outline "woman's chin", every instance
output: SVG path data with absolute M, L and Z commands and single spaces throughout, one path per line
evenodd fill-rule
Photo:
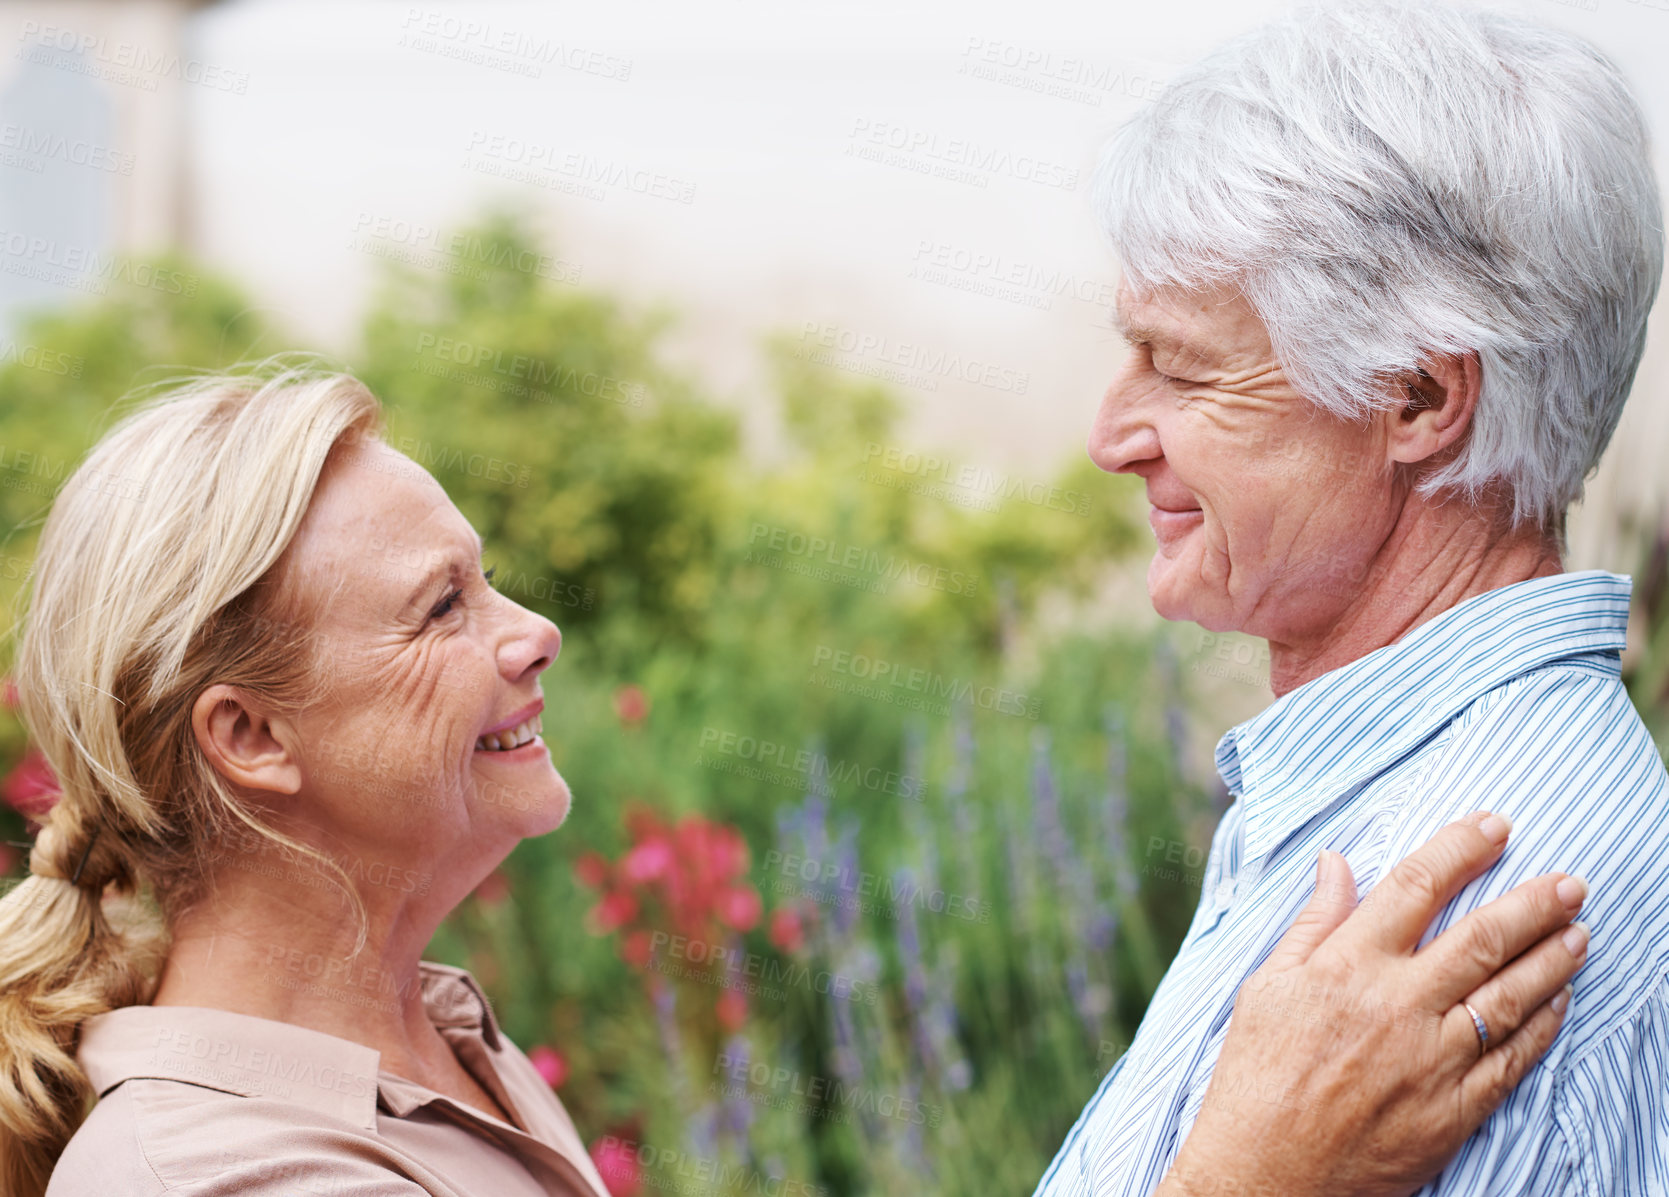
M 518 834 L 524 837 L 541 835 L 556 829 L 565 821 L 571 807 L 571 793 L 565 780 L 551 764 L 541 774 L 514 782 L 477 776 L 472 805 L 481 816 L 493 817 L 497 822 L 513 825 Z
M 543 800 L 533 805 L 526 814 L 525 836 L 542 835 L 555 830 L 565 822 L 571 808 L 571 793 L 566 782 L 553 767 L 551 782 L 542 796 Z
M 529 830 L 526 834 L 530 836 L 546 834 L 559 828 L 566 820 L 571 808 L 571 795 L 566 785 L 559 780 L 559 796 L 548 805 L 543 812 L 545 816 L 537 828 Z

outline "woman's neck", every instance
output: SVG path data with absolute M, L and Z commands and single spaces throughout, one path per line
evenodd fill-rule
M 302 886 L 236 870 L 223 870 L 212 896 L 178 915 L 171 926 L 171 945 L 151 1004 L 210 1007 L 293 1024 L 354 1041 L 379 1051 L 384 1069 L 420 1081 L 451 1061 L 450 1049 L 431 1023 L 424 1006 L 419 962 L 448 906 L 403 894 L 362 893 L 370 922 L 363 950 L 355 952 L 358 924 L 336 888 Z

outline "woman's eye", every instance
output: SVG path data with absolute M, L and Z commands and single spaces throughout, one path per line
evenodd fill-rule
M 452 588 L 430 614 L 430 620 L 443 618 L 454 610 L 455 606 L 463 600 L 465 592 L 461 587 Z M 487 585 L 491 587 L 496 570 L 496 566 L 485 568 L 482 576 Z
M 463 598 L 463 590 L 454 587 L 434 609 L 431 613 L 430 619 L 441 618 L 450 613 L 456 603 Z

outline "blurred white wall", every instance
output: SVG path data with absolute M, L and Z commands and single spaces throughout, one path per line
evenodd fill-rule
M 109 82 L 131 120 L 166 128 L 182 95 L 190 142 L 176 154 L 158 131 L 131 152 L 148 166 L 178 165 L 190 249 L 253 287 L 262 305 L 309 342 L 348 350 L 380 258 L 398 254 L 441 269 L 453 262 L 441 237 L 495 199 L 533 208 L 562 258 L 554 273 L 682 313 L 671 347 L 749 414 L 752 440 L 765 453 L 775 444 L 757 341 L 778 328 L 855 372 L 887 372 L 911 404 L 910 443 L 951 449 L 980 464 L 1046 469 L 1081 449 L 1099 389 L 1120 350 L 1105 324 L 1115 270 L 1094 226 L 1083 181 L 1103 137 L 1148 98 L 1175 66 L 1286 6 L 1276 0 L 1176 0 L 1168 5 L 932 1 L 907 7 L 850 0 L 563 3 L 396 3 L 301 0 L 236 0 L 197 11 L 185 25 L 185 57 L 196 77 L 155 91 Z M 1574 523 L 1575 564 L 1630 565 L 1609 533 L 1617 510 L 1662 510 L 1669 442 L 1669 356 L 1661 316 L 1634 400 L 1589 505 Z M 1669 134 L 1669 0 L 1532 0 L 1524 10 L 1589 37 L 1628 70 L 1661 137 Z M 169 37 L 166 3 L 81 3 L 0 5 L 0 90 L 22 65 L 28 20 L 96 32 L 115 21 L 156 20 L 155 38 Z M 141 244 L 169 225 L 143 218 L 121 244 Z
M 118 253 L 147 251 L 179 244 L 189 237 L 187 91 L 216 82 L 193 60 L 185 44 L 187 20 L 203 0 L 132 0 L 120 4 L 91 0 L 15 0 L 0 7 L 0 305 L 0 330 L 9 330 L 15 312 L 103 293 Z

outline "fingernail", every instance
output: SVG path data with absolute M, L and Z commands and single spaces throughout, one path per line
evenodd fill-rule
M 1580 958 L 1585 952 L 1589 939 L 1589 929 L 1583 922 L 1576 922 L 1566 929 L 1562 936 L 1562 941 L 1573 957 Z
M 1572 992 L 1572 988 L 1568 985 L 1549 1002 L 1554 1013 L 1562 1015 L 1568 1007 Z
M 1505 843 L 1511 831 L 1511 824 L 1505 817 L 1498 814 L 1490 813 L 1478 825 L 1478 829 L 1489 839 L 1492 844 L 1499 846 Z
M 1567 907 L 1573 910 L 1579 908 L 1588 893 L 1588 886 L 1583 878 L 1567 876 L 1557 884 L 1556 891 L 1559 898 Z

